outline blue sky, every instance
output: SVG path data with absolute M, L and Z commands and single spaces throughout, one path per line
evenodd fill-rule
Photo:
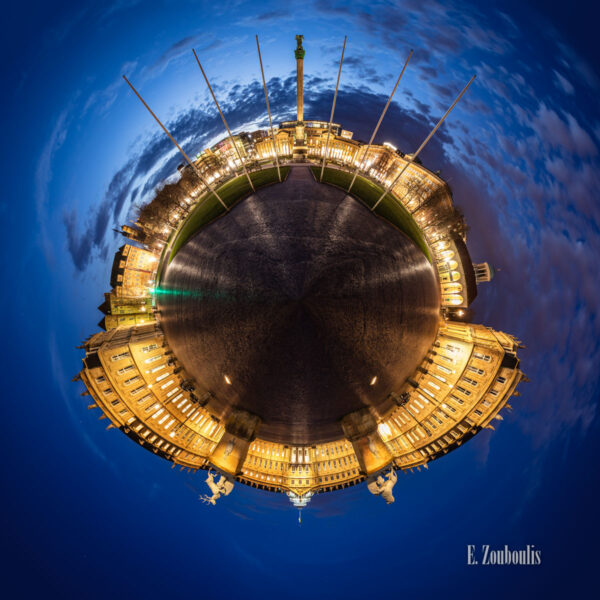
M 600 254 L 599 213 L 600 82 L 592 2 L 557 3 L 493 2 L 483 8 L 468 2 L 219 2 L 124 2 L 36 3 L 12 7 L 4 22 L 3 166 L 5 187 L 0 206 L 5 225 L 3 270 L 7 378 L 5 402 L 4 531 L 10 550 L 6 582 L 21 587 L 24 598 L 44 589 L 50 597 L 102 597 L 144 592 L 149 597 L 186 590 L 219 597 L 256 597 L 264 584 L 280 597 L 383 594 L 427 597 L 453 590 L 468 596 L 484 585 L 488 596 L 502 598 L 516 590 L 584 591 L 591 583 L 599 521 L 592 501 L 598 488 L 599 294 L 597 258 Z M 111 230 L 127 220 L 134 204 L 148 198 L 160 181 L 173 174 L 181 160 L 120 77 L 126 74 L 191 155 L 224 134 L 190 49 L 196 49 L 233 129 L 266 121 L 254 35 L 259 34 L 273 111 L 279 118 L 290 116 L 295 100 L 293 47 L 296 33 L 305 34 L 306 116 L 327 119 L 344 35 L 349 37 L 335 120 L 367 140 L 410 49 L 415 52 L 377 139 L 413 152 L 474 72 L 478 79 L 422 155 L 424 163 L 447 179 L 470 227 L 467 241 L 473 258 L 502 268 L 493 283 L 480 289 L 474 320 L 513 333 L 526 343 L 522 366 L 531 379 L 496 432 L 485 432 L 429 469 L 399 478 L 396 503 L 391 508 L 369 496 L 364 486 L 314 499 L 299 528 L 285 500 L 241 487 L 214 509 L 197 502 L 204 478 L 181 473 L 98 422 L 71 378 L 80 368 L 81 352 L 74 347 L 95 330 L 114 252 L 121 243 Z M 465 561 L 467 543 L 540 547 L 544 561 L 541 568 L 469 569 Z

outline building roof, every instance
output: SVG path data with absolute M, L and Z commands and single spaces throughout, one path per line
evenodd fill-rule
M 111 287 L 116 288 L 118 281 L 118 275 L 123 273 L 123 269 L 119 266 L 121 261 L 123 257 L 123 252 L 126 245 L 124 243 L 115 254 L 111 271 L 110 283 Z

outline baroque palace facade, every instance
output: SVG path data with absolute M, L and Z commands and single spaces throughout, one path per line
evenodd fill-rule
M 216 468 L 229 477 L 255 487 L 302 497 L 312 492 L 331 491 L 358 483 L 389 467 L 406 470 L 422 466 L 456 448 L 482 429 L 493 427 L 523 377 L 516 352 L 521 342 L 507 334 L 468 322 L 468 308 L 477 294 L 477 285 L 490 280 L 494 271 L 485 263 L 473 265 L 466 247 L 464 221 L 453 205 L 450 187 L 437 175 L 413 161 L 389 193 L 411 213 L 427 241 L 439 281 L 441 302 L 438 333 L 433 345 L 412 376 L 388 398 L 387 410 L 376 414 L 366 408 L 342 418 L 343 438 L 320 444 L 299 446 L 276 443 L 261 439 L 256 417 L 240 410 L 221 421 L 211 413 L 212 393 L 190 378 L 168 346 L 160 326 L 160 315 L 154 315 L 153 292 L 160 276 L 161 255 L 168 240 L 204 193 L 203 185 L 190 184 L 191 168 L 181 168 L 181 180 L 175 188 L 175 200 L 164 203 L 122 230 L 133 241 L 120 248 L 115 257 L 111 279 L 112 290 L 100 308 L 105 315 L 100 324 L 104 329 L 83 343 L 86 355 L 79 375 L 91 397 L 90 409 L 100 409 L 109 429 L 118 428 L 143 447 L 178 466 L 192 470 Z M 321 163 L 326 145 L 328 166 L 361 167 L 361 176 L 383 186 L 391 184 L 410 159 L 388 144 L 368 146 L 353 139 L 353 134 L 336 125 L 317 121 L 303 122 L 309 162 Z M 228 178 L 240 167 L 240 156 L 250 171 L 274 160 L 273 140 L 264 131 L 233 136 L 238 151 L 229 143 L 220 143 L 198 156 L 194 164 L 211 184 Z M 274 137 L 280 162 L 292 161 L 297 122 L 282 123 Z

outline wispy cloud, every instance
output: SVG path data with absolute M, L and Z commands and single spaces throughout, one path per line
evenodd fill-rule
M 55 260 L 52 243 L 48 233 L 47 225 L 49 218 L 48 210 L 49 196 L 49 188 L 53 175 L 52 163 L 55 156 L 66 140 L 72 107 L 69 105 L 58 115 L 55 124 L 38 160 L 34 176 L 36 214 L 40 232 L 42 248 L 49 266 L 53 266 Z
M 107 21 L 114 16 L 119 13 L 125 11 L 134 7 L 140 4 L 143 0 L 116 0 L 116 1 L 104 4 L 102 7 L 102 12 L 100 18 L 101 21 Z
M 564 77 L 558 71 L 554 70 L 554 74 L 556 79 L 557 87 L 567 94 L 570 95 L 574 94 L 574 88 L 572 84 Z
M 124 86 L 125 84 L 122 78 L 122 73 L 129 73 L 134 71 L 138 65 L 137 61 L 128 61 L 122 65 L 119 71 L 119 75 L 106 87 L 93 91 L 88 97 L 84 104 L 79 117 L 81 119 L 93 108 L 97 109 L 99 114 L 105 114 L 111 107 L 117 99 L 119 95 L 125 92 Z

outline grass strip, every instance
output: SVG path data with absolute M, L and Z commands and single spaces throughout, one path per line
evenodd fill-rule
M 429 249 L 420 228 L 408 210 L 389 192 L 374 212 L 382 217 L 406 234 L 422 251 L 431 264 L 432 258 Z M 384 191 L 384 188 L 359 175 L 358 175 L 351 190 L 351 194 L 363 202 L 368 208 L 372 208 Z M 353 173 L 333 168 L 324 168 L 323 182 L 347 190 L 353 177 Z M 320 167 L 310 167 L 318 182 L 320 175 Z
M 208 193 L 203 196 L 188 217 L 179 232 L 170 252 L 169 262 L 173 259 L 182 246 L 199 230 L 226 212 L 224 208 L 213 193 Z M 241 175 L 226 182 L 218 188 L 217 192 L 227 207 L 230 208 L 252 192 L 246 175 Z M 277 168 L 273 167 L 250 173 L 250 177 L 255 189 L 278 182 Z M 290 171 L 290 166 L 281 166 L 282 181 L 286 178 Z

